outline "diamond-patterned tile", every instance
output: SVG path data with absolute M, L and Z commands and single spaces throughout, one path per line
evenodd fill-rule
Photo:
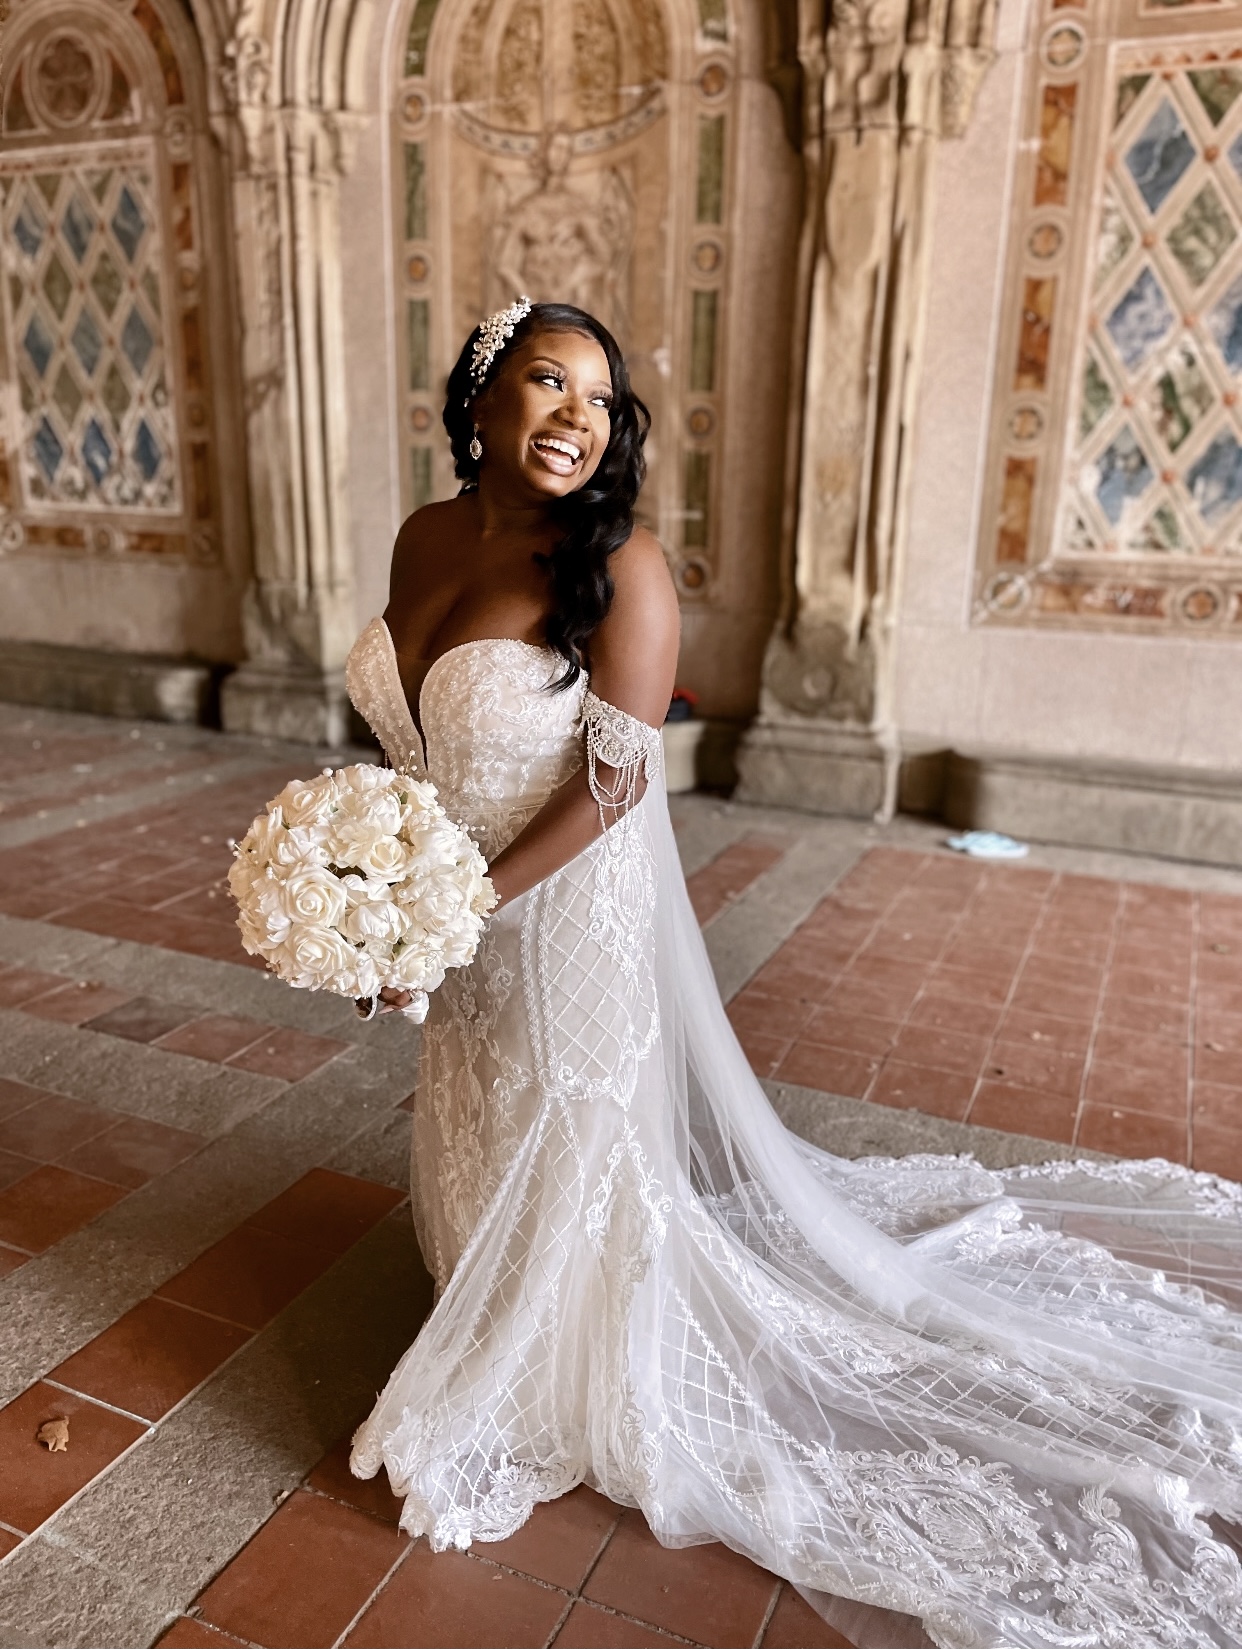
M 53 481 L 64 455 L 64 447 L 47 417 L 44 415 L 33 436 L 32 445 L 35 456 L 49 483 Z
M 1168 98 L 1162 100 L 1140 135 L 1126 153 L 1125 164 L 1150 212 L 1156 213 L 1196 157 L 1196 147 Z
M 1115 525 L 1121 520 L 1128 504 L 1142 496 L 1154 479 L 1153 471 L 1130 426 L 1126 425 L 1096 461 L 1095 495 L 1106 517 Z
M 15 239 L 27 257 L 33 259 L 37 254 L 42 244 L 45 232 L 45 224 L 31 200 L 27 198 L 23 203 L 15 218 L 13 228 Z
M 139 424 L 133 444 L 133 456 L 145 479 L 150 481 L 158 470 L 162 459 L 161 448 L 146 419 L 142 419 Z
M 141 379 L 154 347 L 154 339 L 138 307 L 135 303 L 131 308 L 121 333 L 121 346 L 136 375 Z
M 30 317 L 23 338 L 23 345 L 27 355 L 40 379 L 45 374 L 54 350 L 54 340 L 37 310 Z
M 1187 77 L 1213 125 L 1218 127 L 1225 118 L 1242 90 L 1242 71 L 1235 66 L 1216 65 L 1188 71 Z
M 89 309 L 84 305 L 80 311 L 69 340 L 87 377 L 93 376 L 103 348 L 103 341 Z
M 140 204 L 128 185 L 123 185 L 119 193 L 116 207 L 111 220 L 111 228 L 126 257 L 132 264 L 146 229 L 146 223 Z
M 1215 341 L 1226 366 L 1234 373 L 1242 372 L 1242 276 L 1238 277 L 1227 290 L 1208 316 L 1208 330 Z
M 1150 266 L 1145 265 L 1107 319 L 1107 329 L 1126 368 L 1133 374 L 1141 368 L 1157 345 L 1165 338 L 1173 326 L 1175 318 L 1163 291 Z
M 1151 385 L 1146 394 L 1148 410 L 1155 428 L 1171 452 L 1177 451 L 1205 414 L 1211 410 L 1216 400 L 1214 388 L 1204 372 L 1194 347 L 1184 341 L 1178 341 L 1166 353 L 1160 375 Z
M 97 258 L 90 282 L 91 288 L 106 316 L 111 317 L 123 289 L 123 278 L 106 247 Z
M 42 285 L 43 291 L 58 319 L 62 320 L 73 292 L 73 283 L 59 256 L 54 252 L 47 265 Z
M 1187 473 L 1187 485 L 1197 508 L 1206 521 L 1214 523 L 1228 515 L 1242 499 L 1242 447 L 1230 429 L 1221 431 Z
M 1191 285 L 1196 288 L 1204 283 L 1239 237 L 1231 215 L 1219 192 L 1209 181 L 1197 192 L 1168 236 L 1168 245 Z
M 81 265 L 89 248 L 95 227 L 94 217 L 76 193 L 71 198 L 62 218 L 61 224 L 63 237 L 77 261 Z

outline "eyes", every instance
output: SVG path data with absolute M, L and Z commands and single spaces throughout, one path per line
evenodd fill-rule
M 547 384 L 563 393 L 568 385 L 564 374 L 548 368 L 537 370 L 532 381 Z M 600 390 L 587 397 L 588 404 L 600 406 L 606 410 L 612 408 L 612 394 L 605 390 Z

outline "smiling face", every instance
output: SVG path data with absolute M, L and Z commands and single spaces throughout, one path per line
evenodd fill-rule
M 547 499 L 562 497 L 585 485 L 598 467 L 611 436 L 609 412 L 613 393 L 607 357 L 597 340 L 577 332 L 541 330 L 532 334 L 504 358 L 496 378 L 475 404 L 474 416 L 484 451 L 479 481 L 528 489 Z

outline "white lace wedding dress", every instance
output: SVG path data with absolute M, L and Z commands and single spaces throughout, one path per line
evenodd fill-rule
M 645 796 L 573 863 L 498 913 L 471 968 L 449 975 L 425 1024 L 414 1121 L 413 1196 L 419 1241 L 439 1289 L 434 1311 L 354 1440 L 353 1470 L 365 1477 L 386 1466 L 409 1529 L 439 1549 L 510 1536 L 538 1504 L 586 1480 L 615 1501 L 638 1506 L 666 1545 L 719 1539 L 791 1581 L 860 1643 L 911 1646 L 916 1616 L 941 1649 L 1227 1649 L 1242 1642 L 1242 1574 L 1229 1525 L 1242 1518 L 1242 1188 L 1159 1161 L 1039 1166 L 991 1173 L 969 1158 L 834 1159 L 788 1134 L 770 1108 L 729 1028 L 686 896 L 659 776 L 659 735 L 588 691 L 548 692 L 557 655 L 513 640 L 468 642 L 436 660 L 420 692 L 426 755 L 403 695 L 389 633 L 378 619 L 358 639 L 348 670 L 351 695 L 397 767 L 430 774 L 446 806 L 493 856 L 585 758 L 605 806 L 614 770 L 625 793 L 644 770 Z

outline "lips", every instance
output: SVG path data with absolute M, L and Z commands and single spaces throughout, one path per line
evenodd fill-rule
M 546 468 L 559 475 L 570 475 L 582 461 L 584 452 L 574 439 L 546 434 L 535 437 L 532 442 L 533 449 Z

